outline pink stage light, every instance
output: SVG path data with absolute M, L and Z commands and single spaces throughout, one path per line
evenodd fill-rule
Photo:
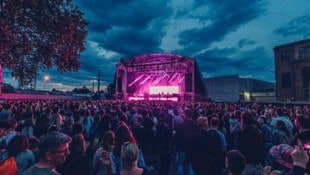
M 153 82 L 152 81 L 152 85 L 156 85 L 162 81 L 165 77 L 168 77 L 168 74 L 165 74 L 163 75 L 158 78 Z
M 179 79 L 178 84 L 180 84 L 184 79 L 184 75 L 183 77 Z
M 170 78 L 169 83 L 172 83 L 175 78 L 178 74 L 179 73 L 174 73 L 172 77 Z
M 144 75 L 140 75 L 139 77 L 135 79 L 132 83 L 129 84 L 129 88 L 131 86 L 140 80 Z
M 154 95 L 163 94 L 179 94 L 179 86 L 150 86 L 149 90 L 149 94 L 156 94 Z
M 143 85 L 146 81 L 147 83 L 147 79 L 148 81 L 152 76 L 153 75 L 148 75 L 150 76 L 147 76 L 144 80 L 140 82 L 140 85 Z

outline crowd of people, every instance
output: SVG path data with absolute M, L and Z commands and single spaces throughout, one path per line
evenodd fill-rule
M 32 100 L 30 101 L 6 101 L 0 104 L 0 174 L 15 175 L 72 175 L 151 175 L 155 174 L 164 175 L 274 175 L 278 174 L 299 175 L 310 174 L 309 156 L 310 150 L 310 105 L 289 106 L 281 104 L 234 103 L 196 102 L 181 102 L 129 101 L 87 100 L 83 101 L 73 100 Z

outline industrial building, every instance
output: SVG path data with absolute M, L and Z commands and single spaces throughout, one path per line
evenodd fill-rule
M 298 101 L 296 102 L 309 101 L 310 99 L 310 39 L 308 39 L 299 41 L 278 46 L 274 47 L 275 67 L 276 89 L 276 100 L 279 101 Z
M 274 83 L 248 78 L 240 78 L 239 75 L 231 75 L 229 76 L 223 76 L 219 77 L 207 78 L 205 80 L 207 90 L 208 98 L 214 101 L 219 102 L 274 102 L 274 87 L 275 87 Z

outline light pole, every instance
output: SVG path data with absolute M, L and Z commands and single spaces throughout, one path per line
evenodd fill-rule
M 45 88 L 46 82 L 50 80 L 50 76 L 49 75 L 45 75 L 43 78 L 44 82 L 44 90 L 45 92 Z

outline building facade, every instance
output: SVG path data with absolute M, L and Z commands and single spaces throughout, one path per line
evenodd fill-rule
M 310 39 L 305 39 L 307 40 L 303 40 L 291 43 L 278 46 L 274 47 L 275 67 L 276 89 L 276 101 L 310 101 Z
M 208 96 L 211 100 L 219 102 L 274 102 L 274 83 L 248 78 L 240 78 L 239 75 L 230 75 L 228 76 L 214 77 L 205 79 L 206 87 Z

